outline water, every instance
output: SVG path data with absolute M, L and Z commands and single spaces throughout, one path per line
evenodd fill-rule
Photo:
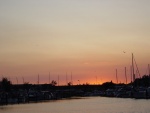
M 0 113 L 149 113 L 150 111 L 150 106 L 149 108 L 150 102 L 150 100 L 142 99 L 131 99 L 115 98 L 97 97 L 90 97 L 86 98 L 82 98 L 78 99 L 76 98 L 59 100 L 46 102 L 36 103 L 14 105 L 0 106 Z

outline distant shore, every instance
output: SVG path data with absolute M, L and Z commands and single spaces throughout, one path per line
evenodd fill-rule
M 20 84 L 14 85 L 6 78 L 3 79 L 0 83 L 0 105 L 15 104 L 24 103 L 37 102 L 51 100 L 56 100 L 65 98 L 76 97 L 98 96 L 110 97 L 125 98 L 145 99 L 149 99 L 150 97 L 150 84 L 149 79 L 150 81 L 150 76 L 146 76 L 141 79 L 137 79 L 133 82 L 135 83 L 125 84 L 116 84 L 111 81 L 109 82 L 104 83 L 101 85 L 91 85 L 87 84 L 79 85 L 73 85 L 69 84 L 65 86 L 56 86 L 56 84 L 30 84 L 28 83 L 24 84 Z M 144 80 L 146 81 L 141 81 Z

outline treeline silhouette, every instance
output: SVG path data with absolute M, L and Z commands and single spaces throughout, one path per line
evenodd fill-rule
M 66 98 L 74 97 L 93 96 L 101 96 L 112 97 L 131 98 L 136 98 L 149 99 L 150 97 L 150 77 L 149 75 L 145 75 L 141 78 L 138 78 L 134 80 L 136 81 L 127 84 L 121 83 L 117 84 L 112 82 L 113 81 L 102 83 L 104 84 L 94 84 L 96 85 L 85 84 L 71 85 L 73 84 L 69 82 L 66 86 L 58 86 L 56 81 L 54 80 L 52 80 L 50 84 L 31 84 L 27 82 L 23 84 L 14 84 L 6 78 L 4 76 L 0 82 L 0 105 L 12 104 L 21 103 L 37 102 L 41 101 Z
M 149 87 L 150 85 L 150 77 L 149 75 L 145 75 L 143 76 L 141 77 L 143 78 L 136 78 L 134 82 L 130 82 L 129 84 L 120 83 L 118 84 L 111 82 L 113 81 L 102 83 L 104 84 L 98 85 L 83 84 L 81 85 L 82 84 L 76 85 L 71 85 L 73 84 L 69 82 L 67 86 L 57 86 L 57 82 L 54 80 L 52 80 L 50 84 L 31 84 L 27 82 L 26 82 L 23 84 L 12 84 L 12 82 L 7 79 L 9 78 L 2 78 L 2 80 L 0 82 L 0 92 L 4 91 L 6 92 L 10 92 L 12 90 L 16 90 L 20 89 L 25 90 L 33 89 L 38 90 L 55 90 L 62 89 L 60 90 L 64 89 L 64 90 L 69 88 L 70 90 L 71 88 L 76 89 L 74 88 L 79 89 L 90 90 L 90 91 L 95 89 L 102 90 L 106 90 L 110 88 L 113 88 L 118 85 L 120 86 L 129 85 L 133 85 L 135 87 Z

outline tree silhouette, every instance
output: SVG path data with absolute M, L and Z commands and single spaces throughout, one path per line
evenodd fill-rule
M 69 82 L 68 85 L 69 86 L 73 85 L 72 82 Z
M 54 80 L 52 80 L 51 84 L 52 86 L 56 86 L 57 84 L 58 83 Z
M 1 88 L 5 91 L 7 91 L 7 92 L 11 90 L 12 83 L 6 78 L 2 78 L 2 81 L 0 83 Z

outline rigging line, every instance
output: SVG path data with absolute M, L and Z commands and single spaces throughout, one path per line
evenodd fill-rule
M 141 78 L 139 70 L 136 62 L 135 58 L 133 58 L 137 69 L 140 79 Z
M 148 69 L 146 69 L 145 75 L 147 75 Z

